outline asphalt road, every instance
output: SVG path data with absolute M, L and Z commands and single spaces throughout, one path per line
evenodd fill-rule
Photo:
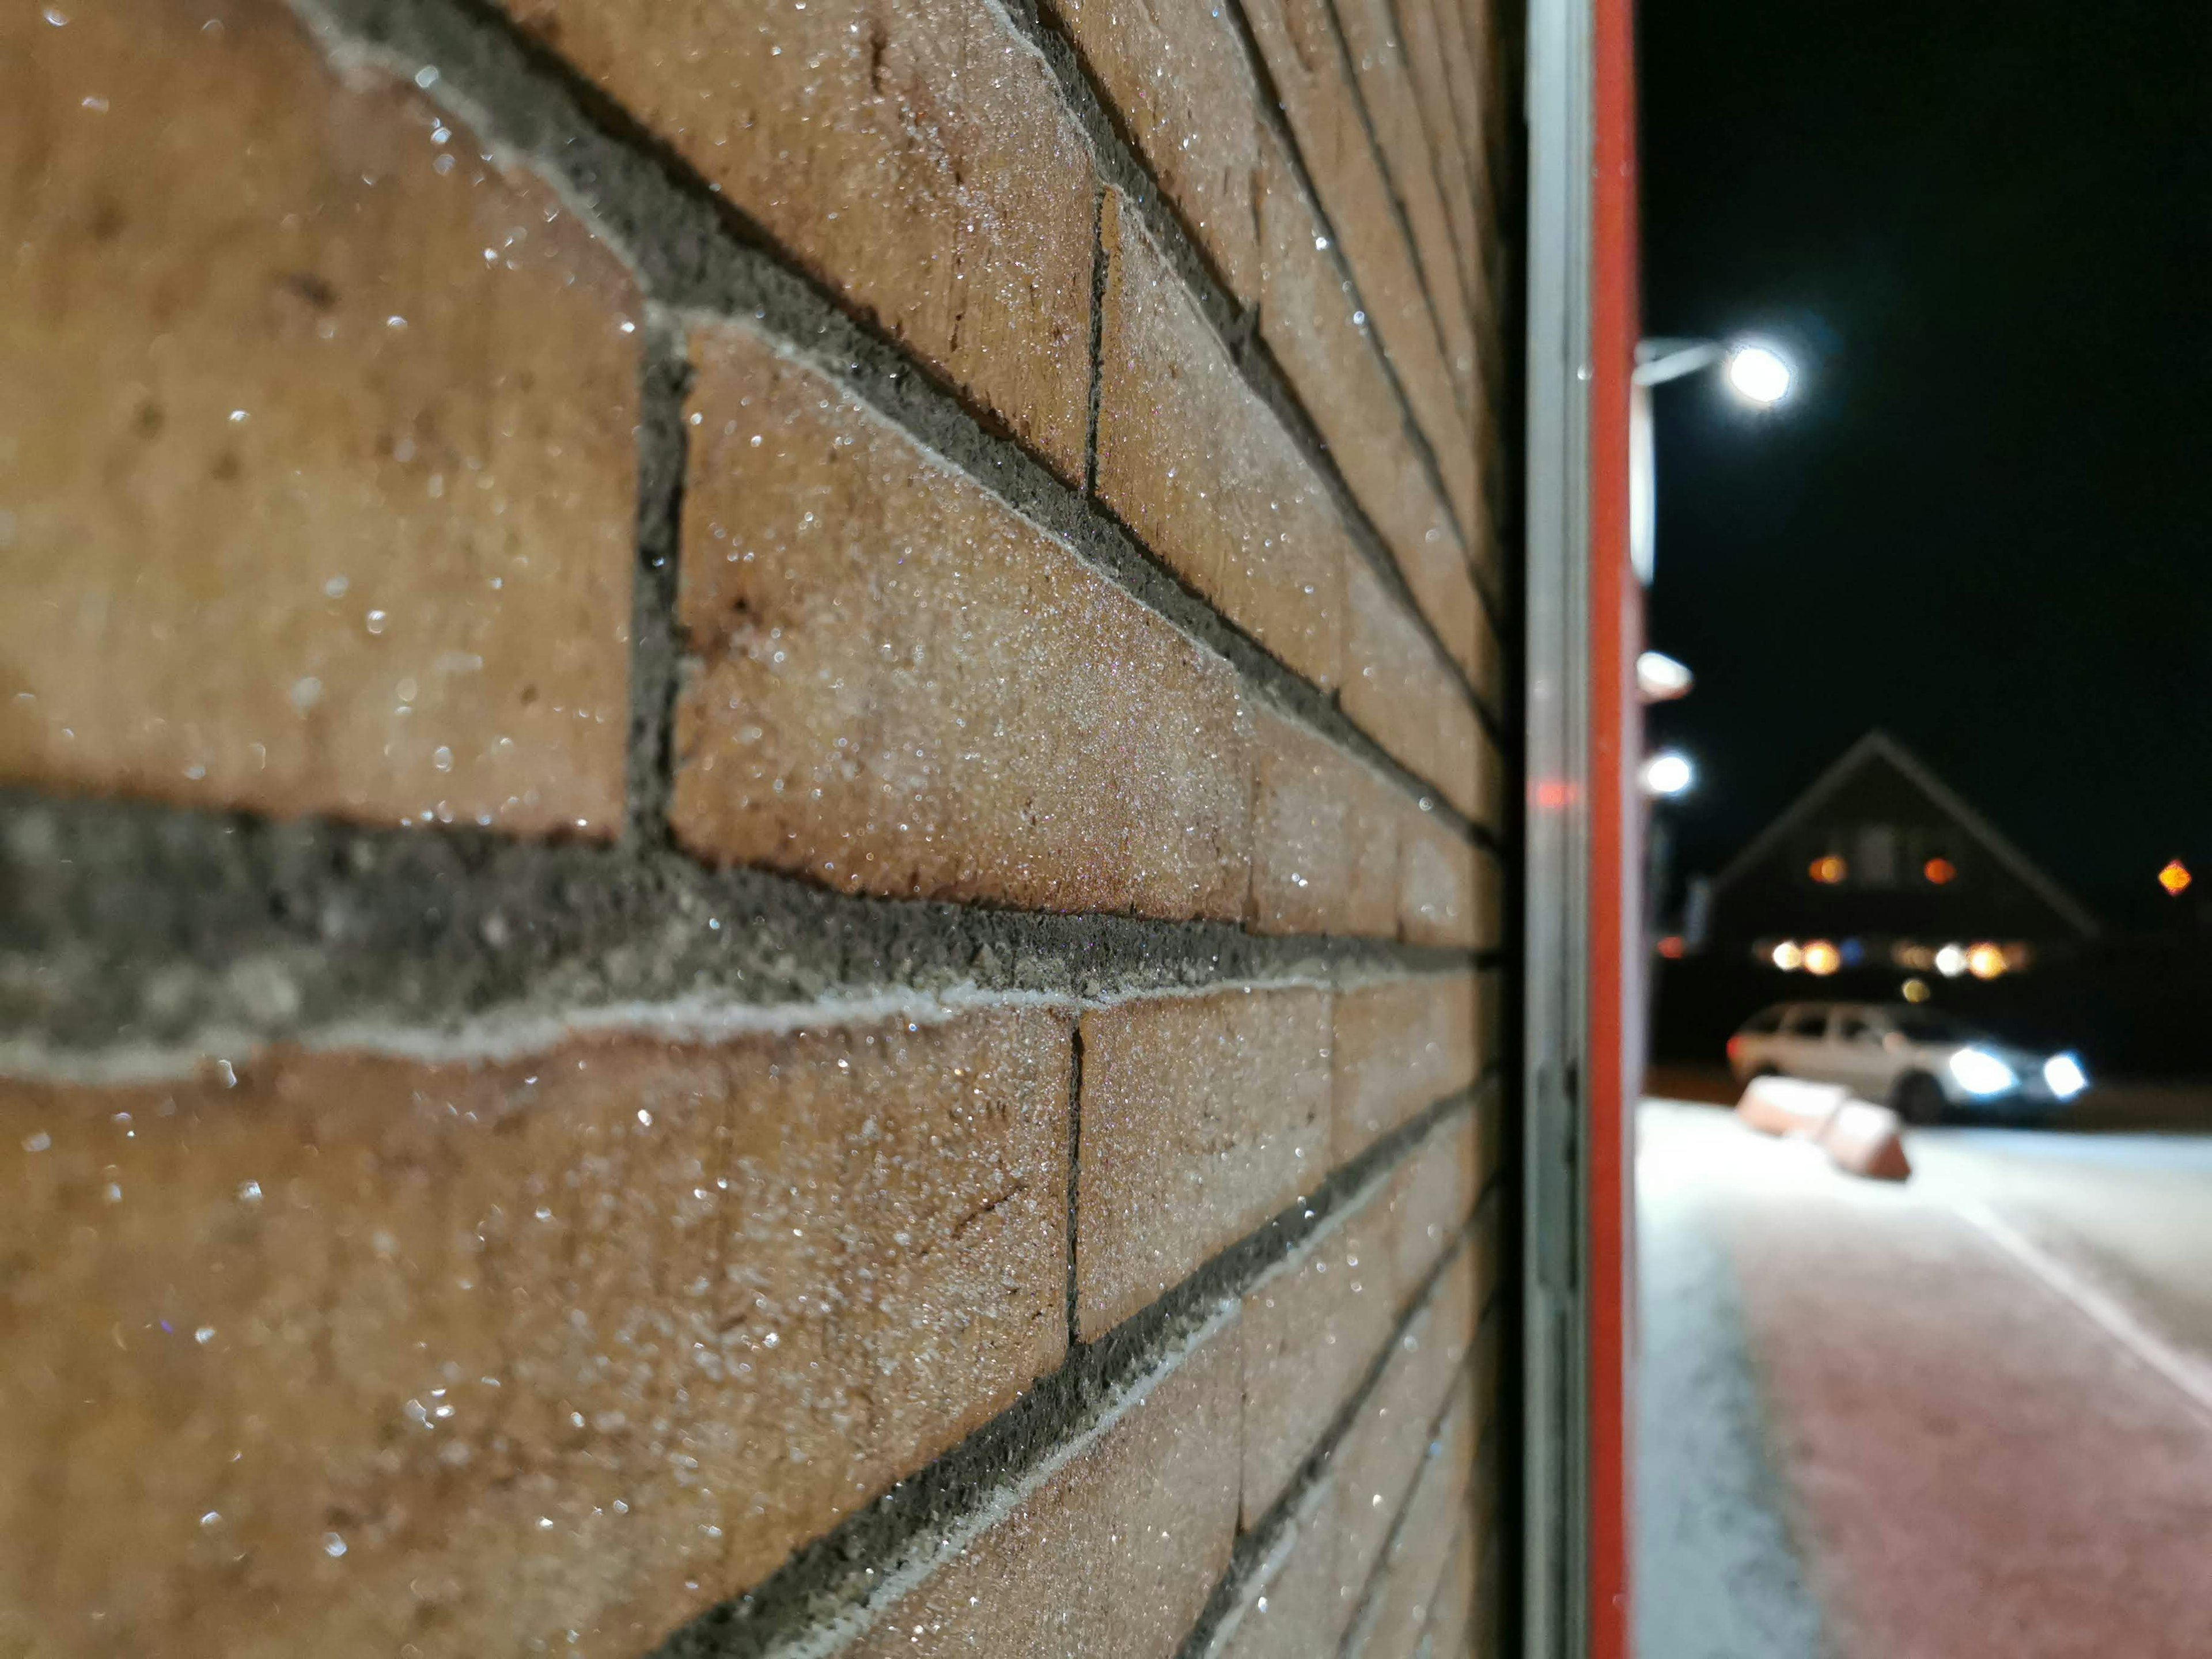
M 1912 1181 L 1890 1188 L 1840 1176 L 1811 1146 L 1757 1137 L 1714 1108 L 1650 1103 L 1640 1116 L 1641 1361 L 1638 1431 L 1638 1632 L 1641 1659 L 2146 1659 L 2212 1655 L 2212 1138 L 1948 1128 L 1911 1134 Z

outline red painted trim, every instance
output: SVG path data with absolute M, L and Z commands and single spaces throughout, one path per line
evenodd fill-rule
M 1632 0 L 1593 0 L 1594 118 L 1592 204 L 1590 464 L 1591 829 L 1588 1154 L 1589 1426 L 1589 1581 L 1590 1659 L 1630 1659 L 1630 1371 L 1632 1273 L 1630 1174 L 1635 1058 L 1640 1054 L 1641 908 L 1638 893 L 1640 720 L 1632 692 L 1633 660 L 1641 641 L 1641 591 L 1629 568 L 1629 395 L 1638 308 Z

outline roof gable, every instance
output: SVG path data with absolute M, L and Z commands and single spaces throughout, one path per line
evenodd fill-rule
M 1868 786 L 1872 772 L 1887 771 L 1931 806 L 2051 911 L 2065 926 L 2083 937 L 2094 936 L 2099 926 L 2088 911 L 2043 872 L 2022 852 L 1888 733 L 1875 729 L 1860 738 L 1724 867 L 1712 883 L 1715 899 L 1786 846 L 1797 832 L 1852 790 Z

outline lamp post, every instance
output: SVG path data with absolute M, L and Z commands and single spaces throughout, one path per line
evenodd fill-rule
M 1629 548 L 1632 567 L 1647 588 L 1653 580 L 1656 554 L 1656 473 L 1651 388 L 1711 368 L 1720 368 L 1732 393 L 1759 410 L 1771 410 L 1789 398 L 1797 375 L 1789 358 L 1774 346 L 1749 337 L 1729 342 L 1693 337 L 1654 337 L 1638 343 L 1629 396 Z M 1644 1025 L 1647 1036 L 1656 1018 L 1661 910 L 1670 874 L 1673 835 L 1664 808 L 1687 793 L 1696 783 L 1695 768 L 1680 752 L 1664 749 L 1644 761 L 1638 778 L 1645 800 Z M 1685 666 L 1655 653 L 1646 653 L 1637 665 L 1641 702 L 1668 701 L 1688 692 L 1692 677 Z
M 1709 368 L 1719 366 L 1731 391 L 1747 404 L 1765 410 L 1788 399 L 1797 375 L 1787 356 L 1773 345 L 1750 337 L 1730 342 L 1691 337 L 1653 337 L 1638 342 L 1630 392 L 1630 547 L 1632 563 L 1641 583 L 1649 587 L 1655 567 L 1656 479 L 1650 388 Z

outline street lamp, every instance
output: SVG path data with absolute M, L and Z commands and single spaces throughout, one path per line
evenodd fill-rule
M 1750 337 L 1730 342 L 1691 337 L 1655 337 L 1638 342 L 1631 386 L 1629 541 L 1632 565 L 1643 586 L 1650 586 L 1656 563 L 1656 476 L 1650 394 L 1652 387 L 1716 365 L 1723 366 L 1725 381 L 1738 398 L 1760 410 L 1772 409 L 1789 398 L 1797 376 L 1789 357 L 1775 345 Z
M 1771 343 L 1748 338 L 1729 343 L 1698 338 L 1660 337 L 1639 342 L 1632 383 L 1644 387 L 1656 386 L 1717 364 L 1724 364 L 1726 382 L 1743 399 L 1765 409 L 1772 407 L 1786 398 L 1795 381 L 1795 368 L 1786 356 Z
M 1729 386 L 1747 402 L 1768 409 L 1781 402 L 1788 394 L 1795 375 L 1791 366 L 1782 356 L 1764 345 L 1747 344 L 1735 349 L 1727 356 L 1725 373 Z
M 1694 764 L 1679 750 L 1670 749 L 1659 750 L 1644 763 L 1640 775 L 1641 786 L 1648 795 L 1660 799 L 1674 799 L 1686 793 L 1695 784 L 1696 774 Z

